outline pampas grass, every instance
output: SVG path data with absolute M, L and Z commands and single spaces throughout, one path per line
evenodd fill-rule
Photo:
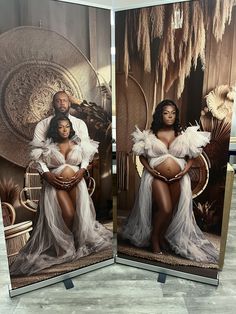
M 181 8 L 183 15 L 183 22 L 184 20 L 182 27 L 182 41 L 184 45 L 186 45 L 188 41 L 189 35 L 189 29 L 190 11 L 190 4 L 187 2 L 183 2 L 185 3 L 181 3 Z
M 217 42 L 221 40 L 224 33 L 226 24 L 230 24 L 232 12 L 232 9 L 236 1 L 232 0 L 226 0 L 228 1 L 222 0 L 215 0 L 215 4 L 213 20 L 213 33 L 215 37 Z
M 177 98 L 181 97 L 185 84 L 185 80 L 190 74 L 192 66 L 196 69 L 199 59 L 204 69 L 205 62 L 206 31 L 212 27 L 214 36 L 217 41 L 221 40 L 224 33 L 226 24 L 231 22 L 232 9 L 235 4 L 236 0 L 214 0 L 210 3 L 202 0 L 189 2 L 177 3 L 127 11 L 126 29 L 124 37 L 124 71 L 127 80 L 130 66 L 130 60 L 129 56 L 134 55 L 140 59 L 143 64 L 143 68 L 144 72 L 154 72 L 156 77 L 156 82 L 161 89 L 161 96 L 170 89 L 175 82 L 177 83 L 176 94 Z M 175 21 L 177 14 L 178 11 L 182 22 L 182 28 L 178 28 L 178 21 Z
M 163 6 L 153 6 L 155 7 L 151 7 L 150 11 L 151 29 L 151 39 L 161 38 L 163 36 L 164 26 L 165 7 Z
M 12 206 L 19 198 L 19 192 L 20 190 L 19 185 L 14 182 L 12 178 L 8 179 L 4 178 L 0 180 L 0 197 L 2 202 L 6 202 L 11 204 Z
M 203 14 L 201 6 L 200 8 L 200 4 L 198 1 L 194 1 L 193 6 L 193 22 L 192 37 L 194 42 L 193 46 L 192 57 L 194 68 L 196 69 L 198 58 L 199 56 L 201 59 L 201 61 L 204 66 L 205 60 L 205 32 Z
M 149 22 L 149 17 L 148 10 L 146 9 L 141 9 L 141 13 L 139 15 L 139 20 L 137 38 L 137 44 L 138 50 L 141 54 L 143 59 L 144 69 L 145 72 L 150 72 L 151 70 L 151 50 L 150 43 Z

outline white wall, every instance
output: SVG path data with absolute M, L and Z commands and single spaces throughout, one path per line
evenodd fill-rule
M 18 26 L 38 26 L 55 31 L 65 37 L 77 46 L 90 61 L 98 72 L 109 82 L 111 78 L 110 69 L 110 43 L 111 39 L 110 18 L 110 11 L 98 8 L 95 10 L 96 24 L 95 26 L 96 34 L 91 33 L 91 24 L 89 18 L 90 9 L 88 6 L 73 4 L 69 5 L 68 3 L 50 0 L 0 0 L 0 34 Z M 94 46 L 96 50 L 95 52 L 91 51 L 90 42 L 96 40 L 96 42 Z M 97 60 L 93 63 L 92 53 L 96 56 Z M 95 53 L 99 50 L 99 54 Z

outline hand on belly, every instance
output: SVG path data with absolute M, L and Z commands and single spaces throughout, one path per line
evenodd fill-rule
M 160 174 L 168 179 L 174 178 L 181 170 L 180 166 L 179 165 L 173 158 L 169 157 L 167 157 L 162 163 L 157 166 L 154 167 L 154 169 L 160 173 Z
M 75 172 L 71 167 L 67 166 L 62 170 L 62 173 L 61 171 L 60 175 L 63 179 L 65 181 L 70 181 L 73 176 L 74 176 Z

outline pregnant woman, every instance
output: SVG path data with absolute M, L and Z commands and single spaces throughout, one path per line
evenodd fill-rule
M 112 233 L 96 220 L 96 216 L 94 206 L 88 191 L 84 178 L 71 190 L 60 190 L 55 188 L 45 181 L 41 192 L 39 208 L 39 218 L 30 239 L 19 253 L 12 265 L 10 265 L 10 271 L 11 275 L 30 274 L 36 273 L 43 269 L 53 265 L 73 261 L 89 254 L 103 250 L 112 246 Z M 50 171 L 61 177 L 66 185 L 80 168 L 79 166 L 84 158 L 92 160 L 93 156 L 97 152 L 98 142 L 93 141 L 86 137 L 86 138 L 76 136 L 69 118 L 64 115 L 57 115 L 51 120 L 47 134 L 47 140 L 44 142 L 33 142 L 32 158 L 37 162 L 42 161 L 47 165 Z
M 210 133 L 198 131 L 199 126 L 190 126 L 183 132 L 179 123 L 179 111 L 175 103 L 170 100 L 163 100 L 156 108 L 150 130 L 141 131 L 137 128 L 133 135 L 134 144 L 133 151 L 139 158 L 144 167 L 139 190 L 133 209 L 124 226 L 122 234 L 123 237 L 130 240 L 135 246 L 142 247 L 149 246 L 151 243 L 153 253 L 161 254 L 167 243 L 175 253 L 192 260 L 217 263 L 218 257 L 218 253 L 215 247 L 206 238 L 196 223 L 193 213 L 192 206 L 192 195 L 190 178 L 188 172 L 193 162 L 193 159 L 200 155 L 204 146 L 210 141 Z

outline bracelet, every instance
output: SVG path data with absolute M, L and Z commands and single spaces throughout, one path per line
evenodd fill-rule
M 88 176 L 89 178 L 90 174 L 89 171 L 85 168 L 80 168 L 81 170 L 84 169 L 85 171 L 84 175 Z
M 85 175 L 89 177 L 90 177 L 90 174 L 88 170 L 86 168 L 85 171 Z

